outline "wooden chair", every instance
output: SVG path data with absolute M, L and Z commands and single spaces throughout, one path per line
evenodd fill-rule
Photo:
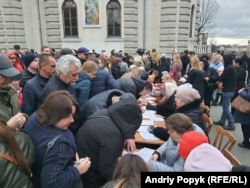
M 235 136 L 230 132 L 229 131 L 222 128 L 221 126 L 217 125 L 216 128 L 216 135 L 215 137 L 212 145 L 218 148 L 221 152 L 225 149 L 228 149 L 226 150 L 231 151 L 237 140 Z
M 210 108 L 206 105 L 203 103 L 200 104 L 200 108 L 202 108 L 203 109 L 205 114 L 209 117 L 210 117 Z
M 229 150 L 225 148 L 222 153 L 223 153 L 224 156 L 230 161 L 233 166 L 237 166 L 241 165 L 241 162 L 229 151 L 227 151 Z
M 206 123 L 207 127 L 207 130 L 208 136 L 211 129 L 213 126 L 213 122 L 211 118 L 209 117 L 204 113 L 203 112 L 202 117 L 203 121 Z

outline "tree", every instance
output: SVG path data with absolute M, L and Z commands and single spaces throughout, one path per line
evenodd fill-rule
M 208 33 L 208 32 L 214 25 L 217 15 L 219 8 L 220 7 L 217 1 L 218 0 L 200 0 L 200 9 L 199 22 L 198 33 L 197 40 L 197 44 L 199 44 L 200 37 L 200 33 Z

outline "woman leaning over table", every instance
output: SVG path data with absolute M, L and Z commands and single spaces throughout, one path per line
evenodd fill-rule
M 37 188 L 54 187 L 67 188 L 82 187 L 80 175 L 86 172 L 89 168 L 91 163 L 88 157 L 83 158 L 79 160 L 76 150 L 76 146 L 73 134 L 68 128 L 70 124 L 74 121 L 73 115 L 78 109 L 78 105 L 76 99 L 65 90 L 60 90 L 50 93 L 44 102 L 38 109 L 38 110 L 31 115 L 24 128 L 29 135 L 36 148 L 36 162 L 34 166 L 32 179 Z M 48 149 L 48 143 L 53 141 L 54 139 L 54 143 L 51 149 Z M 75 159 L 78 163 L 74 164 Z
M 152 155 L 150 160 L 148 161 L 148 165 L 149 171 L 159 172 L 182 171 L 183 171 L 184 167 L 184 162 L 183 158 L 179 156 L 178 151 L 178 142 L 181 138 L 184 133 L 190 131 L 194 131 L 204 133 L 202 129 L 199 126 L 195 125 L 189 117 L 183 114 L 179 113 L 175 113 L 167 118 L 166 122 L 166 126 L 168 131 L 169 136 L 168 140 L 157 149 L 155 151 Z

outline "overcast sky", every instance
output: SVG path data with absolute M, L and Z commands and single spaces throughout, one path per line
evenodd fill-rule
M 247 45 L 247 41 L 250 40 L 250 0 L 217 0 L 220 6 L 217 17 L 216 18 L 216 24 L 212 32 L 211 31 L 211 36 L 209 33 L 209 38 L 214 37 L 217 44 L 236 44 Z

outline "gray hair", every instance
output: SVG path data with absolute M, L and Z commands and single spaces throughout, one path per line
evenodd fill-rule
M 75 66 L 79 68 L 81 67 L 81 63 L 79 59 L 76 57 L 72 55 L 68 54 L 69 55 L 63 55 L 57 60 L 56 65 L 56 71 L 57 75 L 58 75 L 60 71 L 63 75 L 67 75 L 69 72 L 71 66 Z

